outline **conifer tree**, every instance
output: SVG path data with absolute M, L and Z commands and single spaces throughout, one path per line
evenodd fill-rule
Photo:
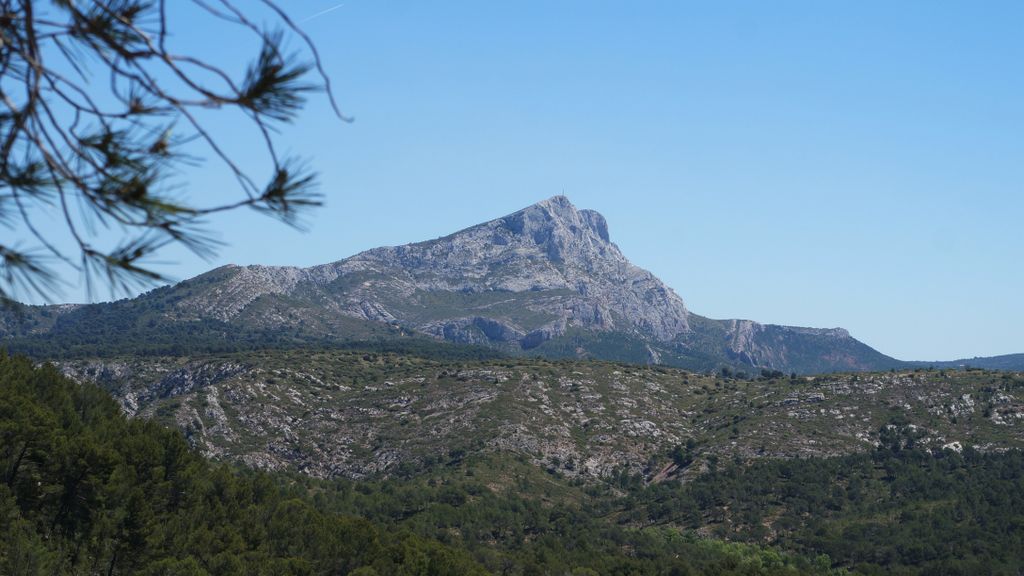
M 204 218 L 216 213 L 249 207 L 296 226 L 303 211 L 320 203 L 314 176 L 300 159 L 283 155 L 275 148 L 275 128 L 292 120 L 311 91 L 324 90 L 338 118 L 347 121 L 335 103 L 314 44 L 276 1 L 262 0 L 241 9 L 231 0 L 66 0 L 0 0 L 0 223 L 15 233 L 33 238 L 29 243 L 0 240 L 0 299 L 9 300 L 17 289 L 52 297 L 57 280 L 53 265 L 57 260 L 81 270 L 90 286 L 98 280 L 115 291 L 164 279 L 146 263 L 146 258 L 167 245 L 179 244 L 208 257 L 216 245 L 204 225 Z M 260 45 L 245 71 L 220 66 L 212 54 L 183 53 L 174 47 L 174 28 L 193 23 L 170 19 L 168 11 L 189 6 L 196 14 L 250 32 Z M 260 182 L 232 157 L 229 146 L 203 122 L 203 110 L 226 114 L 240 111 L 262 135 L 270 177 Z M 188 163 L 208 158 L 221 163 L 236 177 L 236 198 L 210 206 L 180 194 L 173 176 Z M 106 246 L 96 230 L 112 229 L 120 241 Z M 71 250 L 54 241 L 58 228 L 73 239 Z M 285 41 L 296 38 L 303 51 L 287 52 Z

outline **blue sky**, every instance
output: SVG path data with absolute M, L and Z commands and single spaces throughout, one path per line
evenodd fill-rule
M 280 134 L 283 147 L 312 160 L 328 204 L 309 219 L 309 232 L 298 232 L 251 213 L 226 214 L 210 222 L 226 245 L 210 263 L 173 249 L 163 254 L 164 271 L 181 280 L 224 263 L 311 265 L 336 260 L 368 248 L 435 238 L 564 192 L 578 207 L 596 209 L 607 217 L 613 239 L 630 259 L 661 277 L 700 315 L 796 325 L 848 328 L 854 336 L 892 356 L 925 360 L 1024 352 L 1024 253 L 1024 34 L 1024 4 L 1017 2 L 532 2 L 434 2 L 346 0 L 341 7 L 303 23 L 319 48 L 343 110 L 357 119 L 352 125 L 333 121 L 323 98 L 314 98 L 299 120 Z M 247 44 L 213 22 L 189 18 L 177 39 L 191 52 L 243 63 Z M 245 125 L 211 113 L 209 121 L 251 171 L 259 175 L 266 166 Z M 214 199 L 233 193 L 230 177 L 212 163 L 187 173 L 190 195 Z M 281 2 L 299 20 L 340 4 L 336 1 Z

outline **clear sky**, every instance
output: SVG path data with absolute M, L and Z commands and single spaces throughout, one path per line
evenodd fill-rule
M 350 126 L 333 121 L 323 100 L 315 97 L 299 120 L 280 134 L 285 147 L 308 158 L 320 174 L 327 205 L 309 219 L 310 232 L 301 233 L 251 213 L 229 213 L 210 222 L 227 244 L 210 263 L 172 249 L 163 270 L 180 280 L 225 263 L 305 266 L 337 260 L 368 248 L 429 239 L 502 215 L 556 194 L 565 193 L 578 207 L 596 209 L 608 218 L 612 238 L 629 258 L 662 278 L 700 315 L 794 325 L 847 328 L 855 338 L 900 359 L 930 360 L 1024 352 L 1024 2 L 847 1 L 701 2 L 586 1 L 426 2 L 378 0 L 280 0 L 317 43 L 343 110 L 357 118 Z M 195 53 L 240 58 L 249 51 L 219 24 L 191 19 L 177 37 Z M 228 138 L 244 164 L 257 173 L 264 167 L 246 130 L 212 114 L 210 124 Z M 213 197 L 234 189 L 224 172 L 209 164 L 187 174 L 191 194 Z

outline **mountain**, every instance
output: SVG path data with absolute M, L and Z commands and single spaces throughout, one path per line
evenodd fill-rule
M 681 297 L 651 273 L 630 263 L 611 239 L 606 219 L 595 211 L 577 209 L 565 196 L 556 196 L 511 214 L 434 240 L 401 246 L 376 248 L 336 262 L 308 268 L 228 265 L 170 287 L 157 289 L 134 299 L 105 304 L 34 307 L 4 312 L 0 332 L 9 348 L 39 356 L 98 355 L 123 352 L 171 354 L 276 347 L 384 342 L 421 345 L 430 340 L 475 345 L 514 355 L 530 354 L 554 358 L 589 358 L 670 365 L 698 370 L 764 370 L 805 373 L 844 370 L 881 370 L 904 365 L 852 338 L 845 330 L 765 325 L 747 320 L 714 320 L 690 312 Z
M 253 266 L 222 268 L 185 283 L 195 291 L 175 304 L 174 315 L 183 320 L 215 319 L 278 326 L 322 321 L 325 314 L 400 325 L 453 342 L 490 345 L 528 351 L 574 327 L 597 332 L 615 332 L 668 341 L 688 331 L 688 314 L 681 299 L 653 275 L 630 264 L 609 239 L 604 218 L 594 211 L 578 211 L 563 197 L 556 197 L 511 215 L 436 240 L 403 246 L 373 249 L 341 261 L 306 269 Z M 249 313 L 254 304 L 270 303 L 287 313 Z

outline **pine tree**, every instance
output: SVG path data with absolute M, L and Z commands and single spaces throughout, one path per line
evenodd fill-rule
M 337 109 L 315 48 L 307 36 L 273 0 L 263 0 L 262 8 L 277 24 L 269 30 L 254 24 L 254 17 L 227 0 L 190 2 L 196 17 L 205 16 L 249 31 L 262 44 L 244 73 L 219 67 L 211 55 L 182 53 L 172 49 L 174 28 L 187 22 L 168 20 L 168 0 L 0 0 L 0 223 L 34 239 L 31 245 L 0 243 L 0 299 L 9 299 L 16 289 L 51 297 L 58 279 L 47 259 L 56 259 L 83 271 L 91 289 L 95 277 L 115 291 L 163 279 L 145 263 L 148 256 L 170 244 L 182 245 L 201 255 L 210 255 L 216 244 L 203 227 L 203 217 L 248 206 L 297 227 L 304 209 L 320 204 L 313 175 L 302 160 L 281 155 L 274 147 L 274 129 L 292 120 L 312 90 L 325 90 L 338 117 L 348 121 Z M 259 183 L 231 157 L 227 146 L 202 122 L 199 110 L 240 111 L 262 133 L 271 176 Z M 238 180 L 238 199 L 210 206 L 178 195 L 171 176 L 194 159 L 195 142 L 205 146 L 205 155 L 221 161 Z M 94 232 L 96 224 L 119 231 L 120 242 L 105 247 Z M 61 249 L 53 237 L 57 227 L 63 227 L 78 250 Z M 284 42 L 289 36 L 301 39 L 307 55 L 284 52 Z M 319 80 L 308 80 L 315 70 Z

